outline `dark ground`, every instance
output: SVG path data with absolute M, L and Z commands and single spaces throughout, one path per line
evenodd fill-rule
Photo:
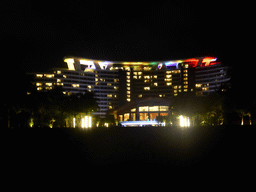
M 45 174 L 52 176 L 66 174 L 76 175 L 78 173 L 89 175 L 93 173 L 98 175 L 103 174 L 114 173 L 117 175 L 131 174 L 138 177 L 142 175 L 152 175 L 156 176 L 155 171 L 158 175 L 163 174 L 172 175 L 178 173 L 195 175 L 195 173 L 204 177 L 212 176 L 225 177 L 246 175 L 255 172 L 255 140 L 256 126 L 227 126 L 225 127 L 192 127 L 188 129 L 182 129 L 178 127 L 167 127 L 151 128 L 147 127 L 139 128 L 98 128 L 85 130 L 79 129 L 15 129 L 2 131 L 1 137 L 4 142 L 3 145 L 2 157 L 4 160 L 4 165 L 8 170 L 9 174 L 22 176 L 25 173 L 31 176 Z

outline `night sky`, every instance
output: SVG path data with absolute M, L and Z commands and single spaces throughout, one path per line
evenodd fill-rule
M 52 1 L 18 1 L 2 0 L 0 4 L 1 21 L 0 36 L 2 54 L 6 62 L 27 72 L 45 71 L 49 70 L 53 67 L 67 67 L 63 62 L 63 57 L 68 55 L 102 60 L 127 61 L 152 61 L 178 59 L 201 56 L 217 56 L 222 61 L 232 65 L 232 59 L 237 53 L 233 52 L 235 46 L 233 38 L 238 34 L 237 30 L 238 20 L 236 9 L 241 5 L 230 5 L 223 1 L 213 1 L 201 2 L 180 0 L 174 1 L 168 1 L 160 0 L 152 2 L 150 1 L 112 1 L 86 0 L 82 2 L 72 1 L 59 1 L 62 3 L 57 4 Z M 241 42 L 236 40 L 236 44 Z

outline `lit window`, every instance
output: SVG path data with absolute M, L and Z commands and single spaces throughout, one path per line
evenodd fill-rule
M 164 80 L 170 82 L 168 81 L 172 81 L 172 79 L 164 79 Z
M 57 74 L 61 74 L 61 71 L 57 71 Z
M 127 98 L 130 98 L 130 95 L 127 95 Z
M 137 75 L 137 72 L 133 72 L 134 75 Z
M 42 83 L 36 83 L 36 86 L 42 86 Z
M 53 88 L 51 87 L 47 87 L 44 89 L 50 90 Z
M 130 91 L 127 91 L 127 94 L 130 94 Z
M 142 75 L 142 72 L 138 72 L 138 75 Z
M 128 79 L 127 78 L 127 82 L 130 83 L 130 80 Z
M 111 83 L 107 83 L 108 87 L 109 86 L 113 85 Z
M 149 106 L 149 111 L 159 111 L 159 106 Z
M 171 86 L 173 84 L 171 83 L 166 83 L 167 86 Z
M 67 78 L 67 76 L 65 75 L 62 76 L 65 78 Z
M 182 71 L 185 73 L 186 73 L 189 71 L 187 70 Z
M 115 86 L 114 85 L 114 89 L 117 90 L 119 88 Z
M 185 68 L 189 68 L 189 65 L 187 64 L 186 63 Z
M 154 86 L 158 86 L 158 83 L 154 83 Z
M 144 90 L 150 90 L 150 87 L 144 87 Z
M 184 76 L 188 76 L 188 74 L 184 74 Z
M 44 75 L 48 78 L 53 78 L 54 76 L 54 74 L 46 74 Z
M 112 106 L 110 106 L 107 108 L 112 109 Z
M 159 97 L 162 97 L 162 95 L 159 95 Z
M 188 88 L 188 85 L 184 85 L 184 88 Z
M 166 71 L 166 74 L 171 74 L 173 72 L 171 71 Z
M 179 94 L 174 94 L 174 96 L 177 96 Z
M 130 90 L 130 87 L 127 87 L 127 90 Z
M 142 98 L 142 94 L 141 94 L 137 96 L 140 98 Z
M 127 79 L 130 79 L 130 76 L 127 76 Z
M 132 110 L 131 108 L 131 112 L 136 112 L 136 108 L 133 108 Z
M 46 86 L 52 86 L 52 83 L 45 83 Z
M 98 81 L 98 78 L 95 78 L 95 81 Z
M 127 72 L 127 75 L 130 75 L 130 72 Z
M 37 90 L 42 90 L 42 87 L 37 87 Z
M 184 81 L 184 84 L 188 84 L 188 81 Z
M 72 87 L 80 87 L 80 85 L 78 84 L 72 84 Z
M 185 81 L 187 81 L 189 79 L 186 77 L 182 79 Z
M 145 67 L 142 69 L 147 70 L 151 70 L 151 67 Z
M 147 112 L 148 110 L 148 106 L 143 106 L 139 107 L 139 112 Z
M 166 75 L 166 78 L 171 78 L 173 76 L 171 75 Z
M 168 111 L 169 109 L 169 107 L 167 106 L 160 106 L 160 111 Z
M 187 92 L 187 89 L 184 89 L 184 92 Z
M 201 84 L 196 84 L 195 86 L 197 87 L 201 87 L 203 85 Z
M 127 101 L 130 102 L 132 100 L 129 98 L 127 98 Z
M 150 76 L 144 76 L 144 79 L 150 79 Z
M 108 95 L 106 96 L 108 97 L 112 97 L 112 95 L 110 94 Z
M 36 74 L 37 77 L 43 77 L 43 74 Z
M 157 75 L 154 75 L 154 78 L 157 78 Z
M 149 80 L 144 80 L 145 83 L 151 81 Z
M 130 85 L 130 83 L 127 83 L 128 88 Z
M 174 90 L 174 93 L 177 93 L 177 90 Z
M 137 79 L 137 76 L 133 76 L 134 79 Z
M 179 86 L 174 86 L 174 89 L 177 89 L 178 87 Z
M 125 121 L 129 120 L 129 116 L 130 114 L 129 113 L 125 113 L 124 116 L 124 121 Z
M 141 79 L 142 77 L 143 76 L 138 76 L 138 79 Z

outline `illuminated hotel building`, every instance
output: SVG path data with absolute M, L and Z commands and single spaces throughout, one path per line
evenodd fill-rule
M 63 86 L 63 93 L 68 95 L 76 93 L 94 92 L 96 98 L 99 106 L 99 111 L 95 114 L 104 116 L 109 109 L 116 109 L 130 102 L 145 99 L 150 97 L 155 98 L 170 99 L 184 92 L 192 92 L 198 95 L 206 95 L 217 90 L 223 83 L 228 82 L 230 78 L 227 75 L 227 67 L 224 66 L 213 57 L 202 57 L 178 60 L 166 61 L 142 62 L 127 62 L 109 61 L 95 60 L 77 57 L 65 57 L 64 60 L 68 67 L 64 69 L 53 69 L 53 73 L 35 73 L 35 82 L 38 91 L 50 90 L 54 86 Z

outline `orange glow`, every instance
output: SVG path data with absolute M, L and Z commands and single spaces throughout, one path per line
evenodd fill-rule
M 213 65 L 210 63 L 217 60 L 217 58 L 213 57 L 205 57 L 202 62 L 202 66 L 206 66 Z

